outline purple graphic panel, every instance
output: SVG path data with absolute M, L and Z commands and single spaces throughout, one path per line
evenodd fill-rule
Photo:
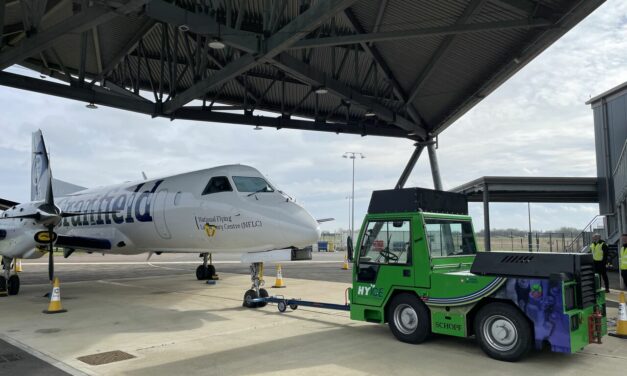
M 498 298 L 508 299 L 516 303 L 520 308 L 534 324 L 535 332 L 535 347 L 540 350 L 544 341 L 550 343 L 552 351 L 570 353 L 570 335 L 569 316 L 563 313 L 563 305 L 561 283 L 547 279 L 537 279 L 509 278 L 506 283 L 493 295 Z

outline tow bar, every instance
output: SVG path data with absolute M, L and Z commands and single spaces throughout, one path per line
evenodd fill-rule
M 346 311 L 350 311 L 350 304 L 337 304 L 320 302 L 308 301 L 299 299 L 291 298 L 288 299 L 280 295 L 261 298 L 257 298 L 252 300 L 253 303 L 273 303 L 277 304 L 278 311 L 284 313 L 289 305 L 291 310 L 296 310 L 300 306 L 309 307 L 313 307 L 325 309 Z

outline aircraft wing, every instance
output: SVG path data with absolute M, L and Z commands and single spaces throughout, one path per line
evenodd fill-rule
M 59 235 L 55 244 L 56 247 L 65 248 L 78 249 L 91 251 L 92 250 L 96 251 L 109 250 L 111 249 L 111 242 L 107 239 L 84 237 Z
M 0 210 L 6 210 L 14 206 L 19 205 L 17 204 L 19 203 L 8 200 L 7 200 L 0 198 Z

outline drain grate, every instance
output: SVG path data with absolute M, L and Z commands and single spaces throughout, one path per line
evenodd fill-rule
M 98 365 L 102 365 L 125 360 L 136 358 L 135 356 L 119 350 L 83 356 L 76 359 L 90 365 L 94 366 Z
M 10 353 L 6 354 L 0 354 L 0 363 L 5 363 L 19 361 L 19 360 L 23 360 L 25 358 L 22 355 L 14 353 Z

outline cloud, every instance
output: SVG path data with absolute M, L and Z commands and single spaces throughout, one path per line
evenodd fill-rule
M 346 228 L 348 224 L 348 202 L 346 198 L 351 192 L 352 161 L 340 157 L 347 151 L 363 152 L 367 159 L 357 160 L 355 177 L 356 223 L 360 223 L 365 213 L 372 190 L 393 188 L 414 148 L 408 140 L 268 129 L 254 131 L 248 126 L 172 121 L 101 107 L 97 110 L 88 110 L 83 103 L 0 87 L 0 103 L 2 135 L 0 139 L 0 162 L 2 166 L 0 182 L 0 197 L 21 201 L 29 198 L 30 133 L 41 127 L 52 155 L 52 166 L 55 177 L 89 187 L 140 179 L 142 170 L 152 177 L 231 163 L 250 164 L 262 171 L 279 187 L 301 202 L 318 218 L 335 217 L 336 221 L 323 224 L 325 229 Z M 438 154 L 445 188 L 451 188 L 484 175 L 561 176 L 596 176 L 592 110 L 583 103 L 589 98 L 627 80 L 627 1 L 610 0 L 453 125 L 440 136 Z M 596 205 L 531 204 L 533 229 L 546 230 L 564 226 L 582 227 L 599 211 Z M 492 204 L 491 227 L 527 227 L 527 204 Z M 426 153 L 424 153 L 409 180 L 408 186 L 433 187 Z M 483 227 L 482 205 L 471 204 L 477 231 Z M 13 67 L 13 71 L 25 75 L 25 69 Z

